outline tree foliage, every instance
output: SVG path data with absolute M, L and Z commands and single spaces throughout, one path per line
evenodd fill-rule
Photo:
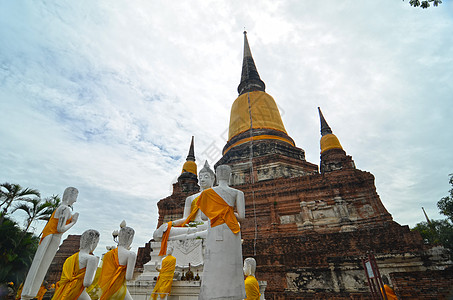
M 28 230 L 34 221 L 43 220 L 49 220 L 54 210 L 56 209 L 60 202 L 60 198 L 56 195 L 45 199 L 44 201 L 39 198 L 29 199 L 25 199 L 24 202 L 19 204 L 14 207 L 13 212 L 20 210 L 26 213 L 27 217 L 25 223 L 25 227 L 24 231 L 28 231 Z
M 31 233 L 26 232 L 24 233 L 17 223 L 5 216 L 4 221 L 0 226 L 0 282 L 9 282 L 11 281 L 17 284 L 24 281 L 28 269 L 31 264 L 38 245 L 38 238 Z
M 444 220 L 430 220 L 430 223 L 426 222 L 422 222 L 417 224 L 413 229 L 414 230 L 419 231 L 421 235 L 425 242 L 430 244 L 437 245 L 442 245 L 447 248 L 453 250 L 453 225 L 446 219 Z
M 22 188 L 19 184 L 11 184 L 7 182 L 0 185 L 0 207 L 2 210 L 0 213 L 0 225 L 2 224 L 3 220 L 8 213 L 11 206 L 13 202 L 24 201 L 31 198 L 29 197 L 40 197 L 39 191 L 35 189 L 26 188 Z
M 429 219 L 425 222 L 418 223 L 412 230 L 419 231 L 421 235 L 425 242 L 430 244 L 437 245 L 442 245 L 447 248 L 451 249 L 451 253 L 453 256 L 453 174 L 449 174 L 450 177 L 449 182 L 452 187 L 449 191 L 449 195 L 440 199 L 437 204 L 441 214 L 442 214 L 448 217 L 447 219 L 439 220 L 429 220 Z
M 453 174 L 449 174 L 450 178 L 449 183 L 452 187 L 449 191 L 449 195 L 445 197 L 438 201 L 437 206 L 439 209 L 441 214 L 445 215 L 446 216 L 453 222 Z
M 42 200 L 38 189 L 23 188 L 18 184 L 5 183 L 0 184 L 0 282 L 13 282 L 17 284 L 24 281 L 28 269 L 31 264 L 38 245 L 38 237 L 28 231 L 34 221 L 48 221 L 53 211 L 57 208 L 61 200 L 57 194 Z M 26 216 L 24 224 L 24 229 L 20 227 L 17 222 L 11 219 L 11 215 L 18 210 L 25 212 Z
M 414 7 L 420 7 L 424 9 L 429 8 L 431 4 L 430 4 L 431 2 L 433 6 L 437 7 L 438 5 L 442 3 L 442 1 L 440 0 L 421 0 L 423 1 L 417 0 L 409 0 L 409 4 Z

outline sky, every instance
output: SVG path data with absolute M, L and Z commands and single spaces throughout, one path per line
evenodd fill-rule
M 320 106 L 327 121 L 348 155 L 352 156 L 358 169 L 372 173 L 380 199 L 397 223 L 412 226 L 424 220 L 422 206 L 432 220 L 442 218 L 436 206 L 437 201 L 449 192 L 448 178 L 453 171 L 452 99 L 453 95 L 453 2 L 446 0 L 439 6 L 427 9 L 413 8 L 405 1 L 253 1 L 243 0 L 221 1 L 120 1 L 16 1 L 0 0 L 0 181 L 38 189 L 44 197 L 60 194 L 70 185 L 79 189 L 79 196 L 73 210 L 81 213 L 78 222 L 67 234 L 80 234 L 91 228 L 99 230 L 102 236 L 96 253 L 105 253 L 105 246 L 114 245 L 111 234 L 123 220 L 137 232 L 132 246 L 134 251 L 150 240 L 158 219 L 157 202 L 170 194 L 187 155 L 191 137 L 195 135 L 195 155 L 200 170 L 205 159 L 212 165 L 219 159 L 226 141 L 231 105 L 236 98 L 242 64 L 243 32 L 246 28 L 253 57 L 267 91 L 277 102 L 287 132 L 305 152 L 308 161 L 319 165 L 320 128 L 317 107 Z M 38 235 L 44 224 L 37 223 L 33 225 Z M 17 212 L 12 216 L 21 223 L 24 216 Z

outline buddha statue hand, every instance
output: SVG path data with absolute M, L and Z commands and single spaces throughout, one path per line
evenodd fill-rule
M 163 223 L 159 228 L 154 231 L 153 236 L 154 240 L 159 241 L 161 240 L 164 232 L 167 231 L 168 227 L 168 223 Z
M 79 213 L 77 212 L 73 214 L 72 217 L 71 221 L 72 223 L 76 223 L 78 221 Z

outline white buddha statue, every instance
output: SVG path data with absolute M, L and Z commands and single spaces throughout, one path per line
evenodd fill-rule
M 196 225 L 193 227 L 178 227 L 185 223 L 195 207 L 195 203 L 194 203 L 201 193 L 203 191 L 212 187 L 215 181 L 215 175 L 206 160 L 204 166 L 200 171 L 198 177 L 201 190 L 200 192 L 186 198 L 183 218 L 172 221 L 172 226 L 168 240 L 183 240 L 188 238 L 188 234 L 200 231 L 206 232 L 207 228 L 207 217 L 199 210 L 192 216 L 190 223 Z M 163 223 L 153 234 L 154 241 L 159 241 L 162 239 L 163 233 L 167 231 L 168 227 L 168 223 Z M 202 234 L 198 235 L 202 237 Z
M 245 216 L 245 205 L 244 194 L 242 191 L 229 187 L 229 182 L 231 174 L 231 168 L 227 165 L 219 165 L 216 171 L 218 186 L 203 191 L 199 200 L 199 208 L 210 219 L 207 232 L 206 247 L 204 258 L 204 267 L 200 292 L 199 299 L 244 299 L 246 296 L 243 277 L 242 258 L 242 250 L 240 228 L 238 221 L 244 220 Z M 192 234 L 197 236 L 199 233 Z
M 156 269 L 159 273 L 157 280 L 150 299 L 157 300 L 158 296 L 162 300 L 167 300 L 169 294 L 170 294 L 174 276 L 176 264 L 176 257 L 172 256 L 173 252 L 173 247 L 169 246 L 167 249 L 167 256 L 162 260 L 161 267 L 156 266 Z
M 74 226 L 78 219 L 78 213 L 71 214 L 71 205 L 77 201 L 78 191 L 75 187 L 69 187 L 65 189 L 61 203 L 52 215 L 47 224 L 43 230 L 41 239 L 33 260 L 32 264 L 28 272 L 23 288 L 21 298 L 24 299 L 30 299 L 35 298 L 40 288 L 49 267 L 57 251 L 61 241 L 62 234 Z
M 89 229 L 82 234 L 80 241 L 80 251 L 67 258 L 63 266 L 61 277 L 57 284 L 52 300 L 78 299 L 87 300 L 91 300 L 90 296 L 86 293 L 86 288 L 92 284 L 99 261 L 99 257 L 94 256 L 92 253 L 98 245 L 100 235 L 98 231 L 91 229 Z
M 256 266 L 256 262 L 254 258 L 249 257 L 244 260 L 244 264 L 243 271 L 245 276 L 247 276 L 244 282 L 246 292 L 247 300 L 259 300 L 261 295 L 258 282 L 255 277 Z
M 99 261 L 99 257 L 95 256 L 92 254 L 96 248 L 99 242 L 100 234 L 97 230 L 89 229 L 82 234 L 80 242 L 79 263 L 79 269 L 86 268 L 85 275 L 83 281 L 83 285 L 85 288 L 81 294 L 78 299 L 85 300 L 92 300 L 86 291 L 86 290 L 93 282 L 96 271 L 98 267 Z
M 126 286 L 126 281 L 132 279 L 136 260 L 136 253 L 129 250 L 134 237 L 135 231 L 131 228 L 126 226 L 125 222 L 123 220 L 118 236 L 118 247 L 107 252 L 104 256 L 101 274 L 99 280 L 99 285 L 102 290 L 102 294 L 101 298 L 106 299 L 118 299 L 133 300 Z

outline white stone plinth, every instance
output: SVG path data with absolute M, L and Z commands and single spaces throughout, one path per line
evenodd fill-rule
M 197 300 L 199 295 L 201 282 L 199 281 L 184 281 L 174 280 L 172 286 L 171 293 L 166 300 Z M 149 300 L 153 289 L 157 281 L 135 281 L 133 282 L 128 282 L 127 286 L 129 291 L 131 295 L 134 300 Z M 160 297 L 157 298 L 160 299 Z

